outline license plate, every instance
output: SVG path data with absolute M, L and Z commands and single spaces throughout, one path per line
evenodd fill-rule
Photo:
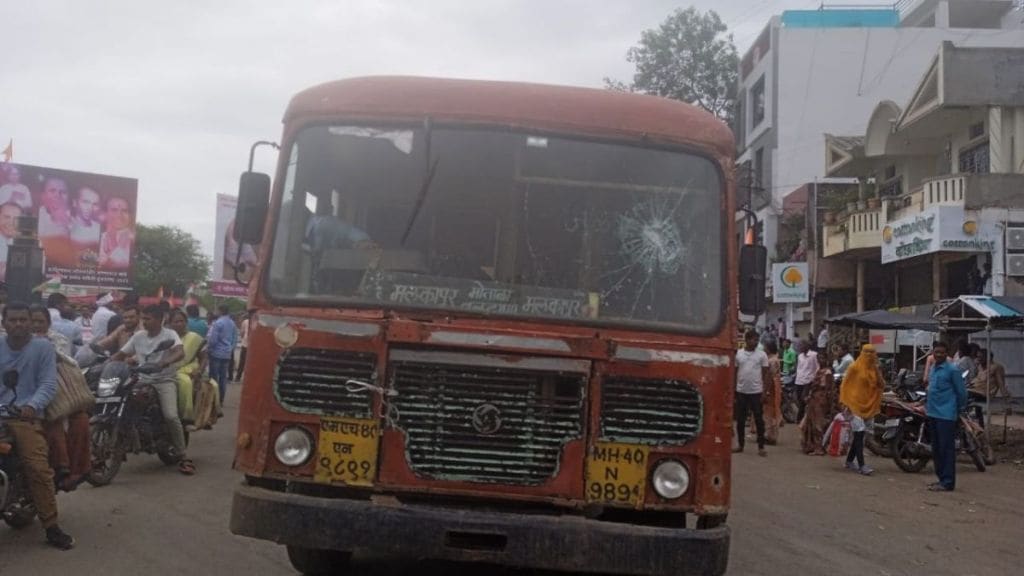
M 95 404 L 119 403 L 122 399 L 119 397 L 101 397 L 95 399 Z
M 314 475 L 314 481 L 322 483 L 358 486 L 372 486 L 376 477 L 380 432 L 378 420 L 357 419 L 323 418 L 321 422 L 317 446 L 317 464 Z
M 586 497 L 588 502 L 615 503 L 639 507 L 644 500 L 649 452 L 649 447 L 630 444 L 616 443 L 597 443 L 590 448 L 586 465 Z

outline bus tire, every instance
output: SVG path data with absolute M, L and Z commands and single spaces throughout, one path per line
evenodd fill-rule
M 351 560 L 351 553 L 341 551 L 304 548 L 290 545 L 286 547 L 289 560 L 294 569 L 306 576 L 327 576 L 335 574 L 341 574 L 348 566 Z

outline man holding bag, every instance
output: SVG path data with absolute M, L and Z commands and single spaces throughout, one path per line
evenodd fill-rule
M 5 406 L 18 417 L 7 419 L 5 423 L 15 440 L 16 450 L 26 476 L 30 493 L 46 535 L 47 543 L 61 550 L 72 549 L 75 540 L 57 525 L 57 506 L 53 483 L 53 473 L 48 460 L 48 446 L 40 419 L 56 392 L 56 352 L 50 341 L 33 338 L 30 329 L 30 317 L 28 305 L 12 301 L 3 311 L 3 323 L 7 334 L 0 337 L 0 373 L 3 377 L 3 386 L 0 390 L 0 404 Z

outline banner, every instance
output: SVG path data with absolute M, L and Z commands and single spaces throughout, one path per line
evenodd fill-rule
M 209 285 L 211 293 L 217 296 L 246 298 L 248 294 L 247 288 L 238 282 L 249 283 L 256 272 L 258 257 L 254 246 L 246 245 L 240 249 L 239 245 L 233 238 L 234 221 L 237 205 L 237 197 L 221 194 L 217 195 L 216 219 L 216 233 L 214 254 L 213 277 Z
M 7 248 L 17 234 L 17 219 L 24 215 L 36 216 L 38 237 L 45 254 L 45 277 L 59 277 L 64 285 L 116 289 L 131 289 L 133 284 L 132 269 L 135 253 L 137 193 L 138 181 L 134 179 L 8 163 L 0 165 L 0 280 L 6 280 Z
M 772 263 L 772 275 L 773 303 L 807 303 L 810 299 L 808 266 L 807 262 Z
M 938 252 L 998 253 L 1000 249 L 1001 233 L 996 222 L 981 218 L 979 213 L 966 213 L 962 206 L 952 206 L 938 205 L 909 216 L 888 223 L 881 232 L 881 262 L 885 264 L 918 256 Z

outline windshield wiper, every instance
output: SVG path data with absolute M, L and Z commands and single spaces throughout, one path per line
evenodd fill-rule
M 424 203 L 436 171 L 440 159 L 438 156 L 431 165 L 425 177 L 418 194 L 416 203 L 413 211 L 403 233 L 400 244 L 404 247 L 406 241 L 416 221 Z

